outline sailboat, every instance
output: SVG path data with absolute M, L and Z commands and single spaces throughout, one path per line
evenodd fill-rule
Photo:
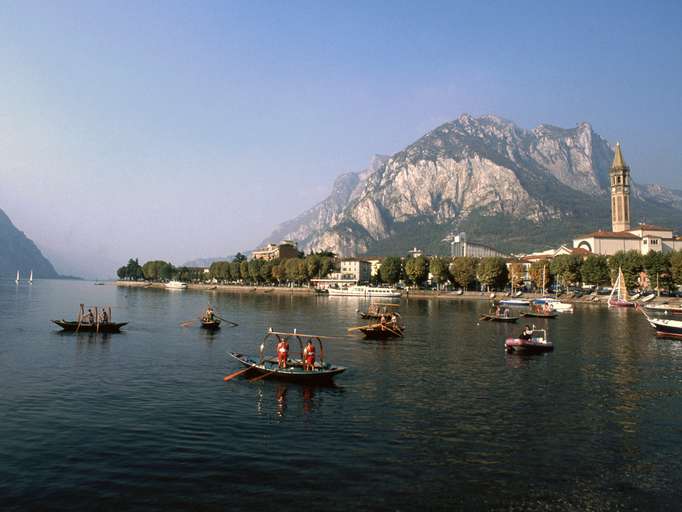
M 635 303 L 628 299 L 627 289 L 624 277 L 621 269 L 619 266 L 618 276 L 614 285 L 610 296 L 608 302 L 609 307 L 634 307 Z
M 31 269 L 29 277 L 29 284 L 32 284 L 33 282 L 33 274 Z
M 15 278 L 15 283 L 19 284 L 20 280 L 20 274 L 19 270 L 17 270 L 16 279 Z

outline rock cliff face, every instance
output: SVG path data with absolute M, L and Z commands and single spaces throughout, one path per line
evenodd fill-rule
M 38 278 L 54 278 L 59 276 L 51 263 L 47 260 L 33 242 L 15 227 L 7 215 L 0 208 L 0 277 L 14 277 L 19 269 L 22 279 L 27 279 L 29 271 L 33 270 L 34 276 Z
M 292 238 L 305 250 L 330 250 L 345 256 L 369 252 L 380 253 L 405 251 L 415 244 L 434 253 L 448 252 L 442 238 L 452 231 L 467 230 L 470 239 L 490 244 L 507 251 L 522 250 L 569 240 L 576 234 L 598 228 L 610 228 L 608 174 L 614 151 L 586 122 L 568 130 L 543 124 L 529 132 L 497 116 L 474 117 L 464 114 L 456 120 L 440 126 L 392 157 L 375 159 L 369 169 L 359 174 L 350 173 L 339 177 L 329 198 L 295 219 L 280 225 L 268 240 Z M 656 185 L 633 187 L 633 218 L 666 223 L 678 229 L 682 224 L 682 194 Z

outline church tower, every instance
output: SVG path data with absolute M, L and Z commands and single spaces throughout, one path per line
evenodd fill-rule
M 613 163 L 609 173 L 610 178 L 611 192 L 612 231 L 617 232 L 629 231 L 630 227 L 630 169 L 624 162 L 619 142 L 617 143 Z

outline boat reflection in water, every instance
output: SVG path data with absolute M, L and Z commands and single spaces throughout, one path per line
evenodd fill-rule
M 259 415 L 267 416 L 271 415 L 278 418 L 283 418 L 289 408 L 293 408 L 293 414 L 298 415 L 300 411 L 307 414 L 313 413 L 321 407 L 325 396 L 329 393 L 341 393 L 343 389 L 335 385 L 323 386 L 316 386 L 304 385 L 281 382 L 264 382 L 256 394 L 256 410 Z

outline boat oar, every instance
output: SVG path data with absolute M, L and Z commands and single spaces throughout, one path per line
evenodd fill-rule
M 234 327 L 238 326 L 239 324 L 236 323 L 225 319 L 220 316 L 216 315 L 215 314 L 216 318 L 217 318 L 225 322 L 230 324 Z
M 189 321 L 185 321 L 180 323 L 180 326 L 184 328 L 186 327 L 190 327 L 194 324 L 195 320 L 191 320 Z
M 351 332 L 372 327 L 371 325 L 367 325 L 365 326 L 361 326 L 350 328 L 347 329 L 348 332 Z
M 269 376 L 274 373 L 275 373 L 276 370 L 271 370 L 273 371 L 269 371 L 250 380 L 251 383 L 261 380 Z
M 224 382 L 226 382 L 240 375 L 244 374 L 252 369 L 252 367 L 247 367 L 247 368 L 239 370 L 235 372 L 224 377 Z

